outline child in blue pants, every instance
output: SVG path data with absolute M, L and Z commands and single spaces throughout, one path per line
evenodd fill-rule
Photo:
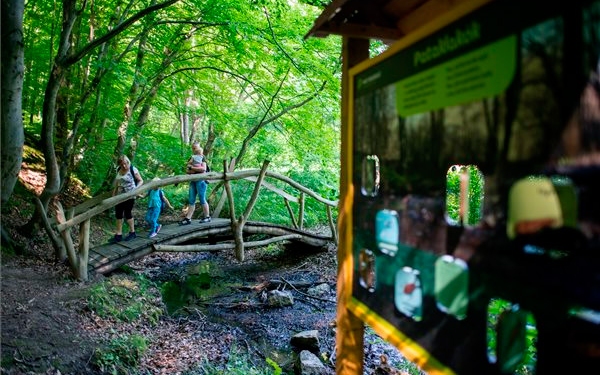
M 160 230 L 162 225 L 158 223 L 158 219 L 162 210 L 163 206 L 173 209 L 173 208 L 169 201 L 166 197 L 162 189 L 153 189 L 148 191 L 148 207 L 145 219 L 150 226 L 150 231 L 149 238 L 155 237 Z M 151 181 L 156 181 L 160 180 L 157 176 Z

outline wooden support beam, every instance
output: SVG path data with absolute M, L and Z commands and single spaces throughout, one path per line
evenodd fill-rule
M 74 246 L 71 236 L 71 230 L 72 229 L 68 228 L 64 230 L 59 232 L 62 240 L 62 247 L 61 251 L 64 251 L 69 263 L 70 269 L 73 275 L 83 281 L 87 280 L 87 273 L 81 278 L 79 263 L 79 258 Z M 64 223 L 66 219 L 62 205 L 60 202 L 56 202 L 56 209 L 55 216 L 57 223 Z M 86 268 L 87 266 L 87 257 L 86 259 Z
M 112 192 L 109 191 L 87 200 L 80 204 L 74 207 L 67 209 L 64 215 L 67 221 L 72 219 L 74 216 L 78 215 L 99 204 L 104 200 L 112 196 Z M 49 219 L 51 224 L 54 225 L 57 221 L 55 217 Z
M 269 190 L 274 192 L 283 197 L 289 201 L 296 203 L 298 203 L 299 199 L 281 189 L 280 189 L 273 185 L 267 182 L 263 181 L 262 186 L 268 189 Z M 257 177 L 251 176 L 244 179 L 250 181 L 255 182 L 257 181 Z
M 227 193 L 225 189 L 224 188 L 218 203 L 213 211 L 212 216 L 216 218 L 219 218 L 223 207 L 225 202 L 227 198 Z M 225 169 L 225 175 L 226 177 L 227 173 L 231 172 L 235 169 L 236 159 L 232 158 L 228 166 L 225 160 L 223 161 L 223 165 Z
M 257 178 L 255 186 L 252 194 L 244 212 L 241 217 L 241 223 L 243 226 L 248 219 L 252 211 L 257 199 L 265 177 L 267 170 L 270 161 L 265 160 L 262 167 L 259 175 Z
M 236 258 L 239 262 L 244 260 L 243 241 L 240 225 L 237 220 L 235 211 L 234 198 L 230 182 L 226 177 L 224 183 L 225 190 L 228 198 L 231 224 L 231 231 L 233 235 L 236 242 L 235 253 Z
M 235 249 L 236 244 L 232 242 L 230 243 L 225 243 L 213 245 L 203 245 L 199 244 L 195 245 L 163 245 L 157 244 L 153 246 L 156 252 L 205 252 L 218 251 Z M 287 235 L 273 237 L 264 240 L 245 242 L 244 245 L 245 248 L 260 247 L 268 245 L 272 243 L 302 238 L 301 234 L 289 234 Z
M 298 224 L 299 229 L 303 229 L 304 216 L 305 202 L 305 195 L 302 191 L 299 200 L 300 205 L 299 209 L 299 213 Z
M 289 230 L 287 229 L 274 227 L 256 226 L 255 225 L 251 226 L 246 225 L 244 228 L 243 232 L 247 234 L 265 234 L 269 235 L 278 236 L 289 234 Z M 300 239 L 305 243 L 311 246 L 317 246 L 315 247 L 323 246 L 331 240 L 324 236 L 309 236 L 311 235 L 296 233 L 300 235 Z
M 111 271 L 116 269 L 122 265 L 124 265 L 149 254 L 153 252 L 153 249 L 149 247 L 145 250 L 140 252 L 127 254 L 127 255 L 123 257 L 118 259 L 118 261 L 111 261 L 110 263 L 99 265 L 94 269 L 90 271 L 100 274 L 104 274 Z
M 326 206 L 328 221 L 332 236 L 333 239 L 335 244 L 338 245 L 338 238 L 337 233 L 336 226 L 334 222 L 330 206 Z
M 34 201 L 36 208 L 41 214 L 41 220 L 44 227 L 50 239 L 55 250 L 55 254 L 56 260 L 60 262 L 64 261 L 67 257 L 66 253 L 65 244 L 60 239 L 53 227 L 53 225 L 48 217 L 46 209 L 42 203 L 39 197 L 34 196 Z M 62 208 L 60 201 L 54 201 L 55 212 L 60 211 L 64 218 L 64 212 Z
M 295 217 L 294 213 L 290 205 L 288 200 L 284 198 L 284 202 L 288 211 L 288 212 L 290 215 L 294 228 L 298 228 L 298 224 Z
M 237 259 L 242 262 L 245 258 L 244 249 L 243 234 L 244 226 L 248 219 L 256 202 L 262 184 L 266 174 L 269 163 L 269 161 L 265 160 L 258 177 L 252 194 L 243 213 L 239 219 L 235 219 L 234 212 L 232 212 L 232 230 L 236 246 L 235 250 Z M 233 197 L 230 186 L 227 194 Z M 230 201 L 234 201 L 232 197 Z
M 213 235 L 218 235 L 230 233 L 231 229 L 230 225 L 225 227 L 209 228 L 192 232 L 184 235 L 178 236 L 176 239 L 177 243 L 181 243 Z

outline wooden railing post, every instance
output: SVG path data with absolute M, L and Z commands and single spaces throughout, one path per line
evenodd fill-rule
M 326 205 L 327 213 L 328 220 L 332 236 L 333 239 L 335 244 L 338 245 L 338 238 L 337 234 L 336 225 L 333 220 L 333 218 L 330 206 Z
M 88 264 L 89 250 L 90 222 L 90 218 L 80 224 L 79 241 L 79 249 L 78 253 L 77 260 L 78 279 L 83 280 L 88 280 Z
M 69 228 L 59 232 L 65 249 L 71 272 L 78 280 L 85 281 L 88 279 L 87 270 L 89 243 L 89 219 L 80 224 L 80 233 L 79 237 L 80 247 L 80 251 L 76 251 L 71 236 L 71 229 Z M 59 201 L 56 206 L 56 217 L 57 223 L 64 223 L 66 219 L 62 206 Z M 82 242 L 86 243 L 87 249 L 84 253 L 81 252 Z M 84 267 L 85 272 L 82 272 L 81 267 Z M 86 221 L 87 223 L 87 227 L 83 226 Z
M 294 213 L 291 207 L 288 199 L 284 198 L 284 202 L 288 211 L 289 214 L 292 221 L 292 224 L 294 228 L 298 229 L 298 224 L 295 217 Z
M 224 205 L 225 201 L 227 198 L 227 193 L 224 189 L 214 210 L 213 211 L 212 216 L 216 218 L 220 217 L 220 214 Z M 223 162 L 224 170 L 225 173 L 231 172 L 235 169 L 236 159 L 232 158 L 228 167 L 225 161 Z
M 303 229 L 304 216 L 305 200 L 305 196 L 304 192 L 302 192 L 299 199 L 299 214 L 298 225 L 299 229 Z
M 224 174 L 224 188 L 228 198 L 231 224 L 231 228 L 234 239 L 235 245 L 235 251 L 236 259 L 241 262 L 245 259 L 243 239 L 243 223 L 239 223 L 236 218 L 235 210 L 234 197 L 232 192 L 231 185 L 227 177 L 227 171 Z M 224 159 L 223 164 L 225 170 L 227 167 L 226 162 Z
M 239 261 L 243 261 L 245 259 L 243 238 L 243 228 L 246 222 L 249 217 L 258 197 L 259 192 L 267 170 L 270 161 L 265 160 L 258 177 L 252 194 L 244 212 L 239 219 L 235 219 L 235 212 L 232 210 L 232 231 L 234 235 L 234 240 L 236 244 L 236 257 Z M 226 184 L 228 195 L 230 198 L 230 204 L 233 204 L 233 196 L 230 185 Z

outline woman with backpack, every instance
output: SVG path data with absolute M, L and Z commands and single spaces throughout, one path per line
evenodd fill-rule
M 114 184 L 113 196 L 131 191 L 143 184 L 143 180 L 137 168 L 133 167 L 128 157 L 122 154 L 117 160 L 118 167 Z M 123 240 L 122 229 L 123 225 L 123 219 L 125 219 L 129 228 L 129 234 L 123 239 L 127 241 L 137 238 L 135 230 L 132 211 L 135 201 L 135 197 L 131 198 L 115 206 L 116 224 L 116 232 L 113 238 L 108 241 L 114 243 L 119 242 Z

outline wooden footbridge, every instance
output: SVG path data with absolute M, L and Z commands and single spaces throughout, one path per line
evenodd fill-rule
M 337 242 L 337 232 L 331 209 L 337 206 L 337 201 L 326 200 L 309 189 L 282 175 L 267 170 L 269 162 L 265 161 L 261 169 L 242 170 L 233 172 L 234 160 L 229 165 L 223 161 L 223 173 L 217 172 L 175 176 L 145 183 L 131 192 L 114 196 L 104 194 L 89 200 L 75 207 L 65 209 L 59 201 L 53 207 L 53 216 L 44 223 L 49 230 L 54 244 L 68 261 L 75 277 L 86 281 L 91 273 L 107 273 L 123 265 L 157 251 L 179 252 L 234 250 L 236 258 L 240 261 L 244 260 L 244 248 L 261 246 L 280 241 L 297 241 L 313 246 L 322 246 L 329 242 Z M 97 246 L 90 246 L 90 222 L 93 218 L 110 209 L 119 203 L 145 193 L 149 190 L 175 184 L 199 180 L 207 180 L 213 182 L 222 182 L 223 191 L 214 211 L 212 221 L 208 223 L 200 223 L 195 219 L 190 225 L 164 224 L 157 236 L 152 238 L 142 236 L 130 241 L 124 241 L 114 244 L 105 243 Z M 247 221 L 261 189 L 267 189 L 281 196 L 291 217 L 291 225 L 287 226 L 264 222 Z M 306 196 L 311 197 L 324 204 L 331 232 L 329 236 L 313 233 L 303 228 L 304 207 Z M 242 214 L 236 215 L 235 202 L 231 187 L 231 182 L 244 179 L 254 182 L 254 190 Z M 299 196 L 294 196 L 266 181 L 267 177 L 284 182 L 299 192 Z M 220 215 L 226 199 L 229 204 L 229 215 Z M 294 212 L 290 203 L 298 203 L 298 211 Z
M 235 246 L 232 233 L 230 219 L 219 218 L 207 223 L 200 223 L 196 219 L 189 225 L 171 224 L 163 225 L 156 237 L 139 236 L 135 239 L 130 241 L 123 241 L 115 244 L 107 243 L 89 249 L 88 272 L 104 274 L 132 261 L 143 257 L 153 252 L 188 252 L 234 250 Z M 247 221 L 243 227 L 244 238 L 254 235 L 266 235 L 264 239 L 252 241 L 244 241 L 244 248 L 264 246 L 274 242 L 283 241 L 297 241 L 313 246 L 324 246 L 333 239 L 328 236 L 320 235 L 299 229 L 270 223 Z

